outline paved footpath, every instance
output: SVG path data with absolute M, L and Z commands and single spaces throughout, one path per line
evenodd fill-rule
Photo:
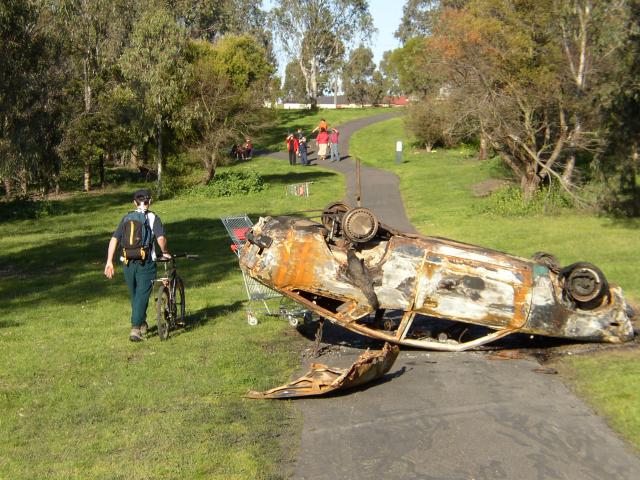
M 640 479 L 640 457 L 555 376 L 533 371 L 540 365 L 530 360 L 494 360 L 480 352 L 445 353 L 403 349 L 392 369 L 380 382 L 336 396 L 295 401 L 303 416 L 301 444 L 293 478 L 310 480 L 359 479 L 448 479 L 454 480 L 507 479 L 521 480 L 560 479 Z M 398 178 L 389 172 L 362 167 L 363 206 L 373 209 L 383 222 L 400 229 L 415 231 L 406 218 L 398 189 Z M 357 348 L 346 348 L 333 355 L 303 361 L 302 373 L 313 360 L 344 368 L 352 363 L 363 350 Z M 342 127 L 341 155 L 348 154 L 348 138 L 357 129 L 390 117 L 390 113 L 346 123 Z M 348 192 L 346 201 L 354 205 L 355 168 L 353 160 L 325 165 L 345 174 Z M 335 331 L 333 342 L 339 341 L 341 328 L 325 325 Z M 352 333 L 343 337 L 353 339 Z M 368 344 L 366 340 L 354 344 Z

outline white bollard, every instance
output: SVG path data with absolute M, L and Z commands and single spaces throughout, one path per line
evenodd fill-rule
M 397 141 L 396 144 L 396 162 L 397 164 L 401 164 L 402 162 L 402 158 L 403 142 L 401 141 Z

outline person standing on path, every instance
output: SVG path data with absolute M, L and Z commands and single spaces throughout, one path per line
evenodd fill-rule
M 157 267 L 155 262 L 156 256 L 154 245 L 154 239 L 160 247 L 164 257 L 170 258 L 163 226 L 160 218 L 148 209 L 152 199 L 150 192 L 146 188 L 135 192 L 133 196 L 135 210 L 124 216 L 113 234 L 108 247 L 107 259 L 104 271 L 105 276 L 110 279 L 114 277 L 114 270 L 113 259 L 119 243 L 122 248 L 122 256 L 124 276 L 130 293 L 132 310 L 131 319 L 132 328 L 128 339 L 135 342 L 143 340 L 148 328 L 146 320 L 146 312 L 156 273 Z
M 313 129 L 312 134 L 316 132 L 317 131 L 321 131 L 322 129 L 327 130 L 328 130 L 328 123 L 324 120 L 326 119 L 322 118 L 319 123 L 318 126 Z
M 296 156 L 298 152 L 299 145 L 299 141 L 293 134 L 289 134 L 286 139 L 287 150 L 288 152 L 290 165 L 296 165 Z
M 310 165 L 309 164 L 307 153 L 307 142 L 306 137 L 302 137 L 300 140 L 298 150 L 300 156 L 301 164 L 301 165 L 306 166 Z
M 328 144 L 329 140 L 329 135 L 325 129 L 321 128 L 316 138 L 317 148 L 318 146 L 318 152 L 317 154 L 319 159 L 324 161 L 327 155 Z
M 339 148 L 338 150 L 339 140 L 339 132 L 335 127 L 331 131 L 330 137 L 329 139 L 331 147 L 330 146 L 331 153 L 330 151 L 331 162 L 340 161 Z

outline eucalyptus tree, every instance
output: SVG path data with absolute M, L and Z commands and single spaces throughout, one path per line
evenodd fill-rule
M 434 29 L 428 37 L 409 39 L 403 50 L 412 45 L 414 54 L 404 58 L 402 65 L 415 74 L 406 76 L 422 80 L 433 78 L 425 86 L 440 86 L 436 94 L 444 97 L 451 95 L 465 98 L 466 102 L 455 102 L 457 118 L 475 118 L 476 134 L 485 137 L 519 179 L 526 198 L 530 198 L 541 185 L 551 181 L 556 182 L 578 201 L 574 186 L 576 157 L 591 158 L 603 148 L 603 131 L 599 116 L 598 97 L 613 86 L 610 73 L 614 71 L 628 32 L 628 2 L 624 0 L 609 2 L 542 0 L 535 2 L 524 0 L 470 0 L 461 8 L 444 8 L 439 12 Z
M 282 87 L 284 99 L 298 103 L 303 103 L 307 96 L 305 79 L 297 61 L 294 60 L 287 63 L 285 70 L 285 78 L 283 87 Z
M 249 36 L 226 35 L 213 43 L 205 42 L 197 42 L 192 45 L 194 55 L 193 72 L 190 78 L 188 88 L 190 95 L 184 115 L 191 120 L 191 136 L 192 150 L 201 161 L 204 168 L 203 184 L 213 180 L 218 165 L 224 161 L 231 145 L 253 133 L 264 121 L 263 101 L 268 97 L 271 78 L 274 69 L 268 58 L 266 52 L 256 40 Z
M 351 45 L 358 40 L 368 41 L 374 31 L 372 19 L 367 2 L 363 0 L 344 0 L 327 2 L 320 0 L 277 0 L 271 12 L 271 22 L 280 44 L 289 59 L 297 61 L 305 79 L 306 94 L 312 105 L 316 106 L 321 75 L 328 66 L 337 65 L 344 55 L 345 48 Z
M 134 25 L 129 43 L 120 58 L 118 64 L 130 88 L 134 93 L 141 107 L 141 126 L 156 143 L 157 193 L 158 198 L 162 193 L 162 175 L 165 162 L 163 154 L 163 137 L 165 128 L 180 128 L 181 110 L 186 100 L 190 69 L 188 54 L 188 39 L 186 29 L 176 21 L 171 12 L 163 8 L 156 8 L 143 13 Z
M 101 109 L 109 109 L 108 100 L 111 96 L 110 91 L 117 82 L 117 73 L 114 68 L 128 40 L 128 36 L 137 13 L 137 3 L 124 0 L 42 0 L 51 21 L 49 29 L 64 46 L 65 54 L 62 59 L 71 81 L 68 93 L 69 110 L 64 128 L 65 132 L 60 150 L 69 165 L 81 164 L 84 172 L 83 186 L 84 190 L 90 190 L 92 183 L 92 168 L 98 166 L 100 172 L 104 171 L 104 158 L 111 153 L 107 138 L 96 130 L 96 116 L 101 116 Z
M 0 73 L 0 172 L 7 197 L 11 197 L 16 183 L 21 193 L 26 194 L 29 183 L 34 181 L 47 189 L 50 178 L 59 172 L 59 163 L 55 148 L 59 141 L 60 105 L 64 82 L 59 68 L 55 60 L 59 54 L 57 42 L 49 36 L 41 18 L 41 5 L 25 0 L 6 0 L 0 4 L 0 57 L 3 63 Z
M 376 70 L 376 66 L 373 60 L 373 55 L 372 50 L 363 46 L 360 46 L 351 52 L 348 60 L 342 70 L 342 83 L 343 89 L 349 101 L 362 105 L 372 102 L 372 91 L 374 74 Z

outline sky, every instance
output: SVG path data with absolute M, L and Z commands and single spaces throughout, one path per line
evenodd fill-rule
M 372 38 L 370 47 L 374 54 L 374 62 L 378 65 L 385 50 L 392 50 L 400 46 L 398 41 L 393 34 L 398 27 L 402 16 L 402 10 L 405 3 L 404 0 L 369 0 L 370 11 L 372 15 L 377 32 Z M 284 75 L 285 62 L 285 58 L 278 58 L 280 63 L 279 68 L 280 76 Z M 273 0 L 263 0 L 263 8 L 268 10 L 274 2 Z
M 373 39 L 371 48 L 374 54 L 374 60 L 377 65 L 382 58 L 382 54 L 387 50 L 392 50 L 399 47 L 400 43 L 393 35 L 400 23 L 402 16 L 402 10 L 405 2 L 398 0 L 369 0 L 370 10 L 374 20 L 374 24 L 378 31 L 377 35 Z

